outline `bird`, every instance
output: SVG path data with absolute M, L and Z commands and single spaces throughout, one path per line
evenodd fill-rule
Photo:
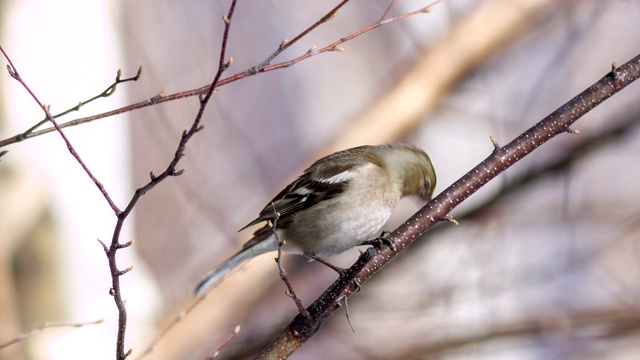
M 194 292 L 198 296 L 232 270 L 245 261 L 262 254 L 278 250 L 279 242 L 283 242 L 282 251 L 319 259 L 339 254 L 358 245 L 362 245 L 378 235 L 400 199 L 406 196 L 416 196 L 426 201 L 431 200 L 436 182 L 436 174 L 429 156 L 420 148 L 402 142 L 377 145 L 364 145 L 336 152 L 318 160 L 309 167 L 295 180 L 274 197 L 262 210 L 256 218 L 238 231 L 266 221 L 264 226 L 255 231 L 252 238 L 243 245 L 242 249 L 207 274 L 195 287 Z

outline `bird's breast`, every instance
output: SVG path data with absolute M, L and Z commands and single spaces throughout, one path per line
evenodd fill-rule
M 346 192 L 348 196 L 340 196 L 336 198 L 324 201 L 296 215 L 292 225 L 284 232 L 287 241 L 308 255 L 324 257 L 336 255 L 343 252 L 379 235 L 383 226 L 389 218 L 394 208 L 401 196 L 400 191 L 384 184 L 374 182 L 370 184 L 362 184 L 356 183 L 350 184 Z

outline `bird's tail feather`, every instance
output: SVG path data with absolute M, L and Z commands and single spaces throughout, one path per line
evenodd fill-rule
M 196 297 L 202 293 L 208 288 L 216 283 L 224 276 L 243 262 L 255 256 L 255 255 L 251 248 L 247 248 L 240 251 L 206 275 L 196 286 L 194 290 Z
M 277 249 L 277 244 L 273 235 L 266 238 L 241 250 L 209 273 L 197 284 L 194 290 L 196 296 L 200 295 L 208 288 L 216 283 L 229 272 L 245 261 L 257 256 Z

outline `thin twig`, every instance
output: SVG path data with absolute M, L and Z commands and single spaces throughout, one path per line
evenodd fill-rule
M 379 22 L 383 21 L 387 16 L 394 4 L 395 4 L 396 0 L 391 0 L 387 8 L 379 20 Z
M 201 303 L 210 296 L 212 292 L 208 291 L 202 296 L 197 297 L 195 301 L 184 310 L 177 315 L 168 326 L 163 329 L 150 343 L 142 354 L 137 359 L 139 360 L 144 358 L 156 350 L 161 340 L 179 323 L 190 314 L 192 310 L 196 308 Z M 234 334 L 231 335 L 217 348 L 212 356 L 216 357 L 216 352 L 218 352 L 232 340 L 239 331 L 240 325 L 238 325 L 234 331 Z M 212 286 L 211 290 L 221 284 L 221 281 Z
M 167 333 L 171 330 L 179 323 L 195 308 L 203 301 L 209 297 L 210 291 L 203 296 L 197 297 L 195 301 L 188 307 L 184 310 L 179 313 L 166 328 L 159 333 L 152 341 L 138 359 L 139 360 L 145 357 L 149 354 L 155 351 L 160 341 L 165 337 Z
M 48 107 L 43 104 L 29 87 L 19 74 L 17 69 L 2 47 L 0 45 L 0 50 L 8 62 L 7 69 L 10 75 L 24 87 L 44 112 L 47 120 L 51 122 L 64 141 L 69 151 L 91 179 L 105 198 L 116 215 L 120 213 L 120 209 L 116 205 L 111 198 L 100 181 L 96 178 L 83 161 L 64 133 L 50 113 Z
M 265 67 L 263 71 L 271 71 L 284 68 L 291 67 L 299 62 L 316 55 L 328 52 L 338 51 L 342 51 L 345 49 L 338 47 L 338 46 L 366 33 L 373 30 L 381 27 L 392 22 L 407 18 L 408 17 L 424 13 L 430 13 L 435 5 L 441 1 L 439 0 L 429 5 L 415 11 L 407 13 L 374 23 L 352 34 L 342 38 L 318 50 L 310 50 L 305 54 L 297 58 L 277 64 L 271 66 Z
M 77 111 L 83 106 L 92 102 L 100 98 L 105 98 L 110 96 L 116 91 L 118 83 L 119 84 L 132 81 L 137 81 L 141 76 L 143 68 L 140 66 L 135 76 L 128 78 L 121 79 L 121 69 L 118 70 L 114 82 L 110 85 L 101 93 L 85 101 L 80 101 L 77 105 L 62 112 L 52 116 L 55 120 L 72 112 Z M 15 136 L 16 142 L 20 142 L 27 138 L 27 136 L 50 120 L 46 117 L 24 132 Z
M 211 355 L 205 358 L 205 360 L 211 360 L 216 359 L 219 355 L 221 350 L 226 346 L 237 336 L 241 329 L 240 325 L 237 325 L 234 329 L 232 333 L 217 347 Z
M 273 53 L 265 60 L 261 63 L 249 69 L 254 73 L 262 72 L 264 68 L 270 65 L 271 61 L 275 58 L 281 53 L 322 24 L 330 20 L 336 16 L 338 10 L 346 4 L 350 0 L 344 0 L 330 11 L 323 17 L 311 26 L 298 35 L 292 40 L 283 40 L 277 50 Z
M 152 173 L 149 183 L 137 189 L 124 211 L 119 214 L 107 256 L 112 278 L 112 287 L 110 292 L 114 298 L 118 312 L 118 330 L 116 342 L 116 360 L 124 360 L 132 351 L 125 352 L 124 350 L 127 321 L 127 314 L 120 288 L 120 273 L 116 261 L 116 253 L 122 246 L 119 241 L 121 231 L 125 221 L 141 197 L 161 182 L 169 177 L 182 175 L 183 170 L 176 170 L 177 164 L 184 155 L 184 151 L 188 142 L 195 134 L 203 129 L 201 123 L 204 112 L 211 97 L 221 78 L 222 74 L 231 63 L 226 61 L 226 52 L 231 24 L 237 0 L 232 0 L 228 14 L 224 18 L 224 30 L 216 75 L 208 88 L 206 94 L 201 100 L 197 114 L 189 130 L 184 130 L 182 134 L 173 158 L 163 172 L 157 176 Z
M 272 231 L 276 240 L 278 244 L 276 262 L 278 266 L 280 276 L 287 288 L 287 296 L 293 299 L 294 302 L 300 313 L 304 316 L 309 316 L 308 312 L 304 306 L 300 298 L 297 296 L 289 279 L 282 263 L 282 248 L 285 244 L 285 239 L 280 239 L 279 235 L 277 231 L 277 224 L 280 214 L 276 210 L 274 203 L 271 203 L 274 213 L 274 219 L 272 223 Z
M 224 86 L 231 83 L 257 74 L 278 70 L 292 66 L 297 63 L 319 54 L 334 51 L 339 51 L 337 46 L 347 42 L 372 30 L 402 19 L 422 13 L 429 13 L 432 9 L 440 0 L 418 10 L 384 20 L 371 25 L 320 49 L 312 49 L 300 56 L 291 60 L 268 66 L 255 73 L 252 68 L 218 81 L 216 87 Z M 158 104 L 194 96 L 200 96 L 207 93 L 210 88 L 209 84 L 199 88 L 166 95 L 162 92 L 146 100 L 110 111 L 86 117 L 71 120 L 60 124 L 60 128 L 64 128 L 83 124 L 128 112 L 144 108 Z M 32 132 L 25 139 L 43 135 L 56 130 L 53 127 Z M 12 144 L 16 143 L 16 135 L 4 140 L 0 140 L 0 148 Z
M 339 306 L 344 306 L 345 312 L 345 316 L 352 331 L 353 332 L 355 333 L 356 332 L 351 321 L 348 304 L 348 298 L 343 298 L 345 299 L 338 302 Z
M 37 333 L 47 329 L 56 328 L 77 328 L 89 325 L 93 325 L 100 324 L 104 322 L 104 320 L 96 320 L 96 321 L 76 323 L 44 323 L 24 333 L 20 334 L 13 339 L 5 343 L 0 343 L 0 350 L 20 342 L 29 337 Z

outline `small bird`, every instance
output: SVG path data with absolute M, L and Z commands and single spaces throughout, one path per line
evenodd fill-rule
M 312 258 L 332 256 L 364 243 L 378 235 L 400 199 L 405 196 L 415 195 L 425 200 L 430 200 L 436 183 L 436 175 L 429 157 L 424 151 L 414 146 L 400 143 L 379 145 L 365 145 L 337 152 L 320 159 L 305 170 L 303 174 L 278 194 L 263 208 L 258 217 L 240 230 L 262 222 L 268 222 L 256 231 L 251 239 L 243 245 L 242 249 L 204 277 L 195 288 L 196 297 L 241 263 L 256 256 L 278 250 L 279 241 L 284 241 L 283 252 L 302 254 Z M 274 235 L 274 223 L 278 237 Z

